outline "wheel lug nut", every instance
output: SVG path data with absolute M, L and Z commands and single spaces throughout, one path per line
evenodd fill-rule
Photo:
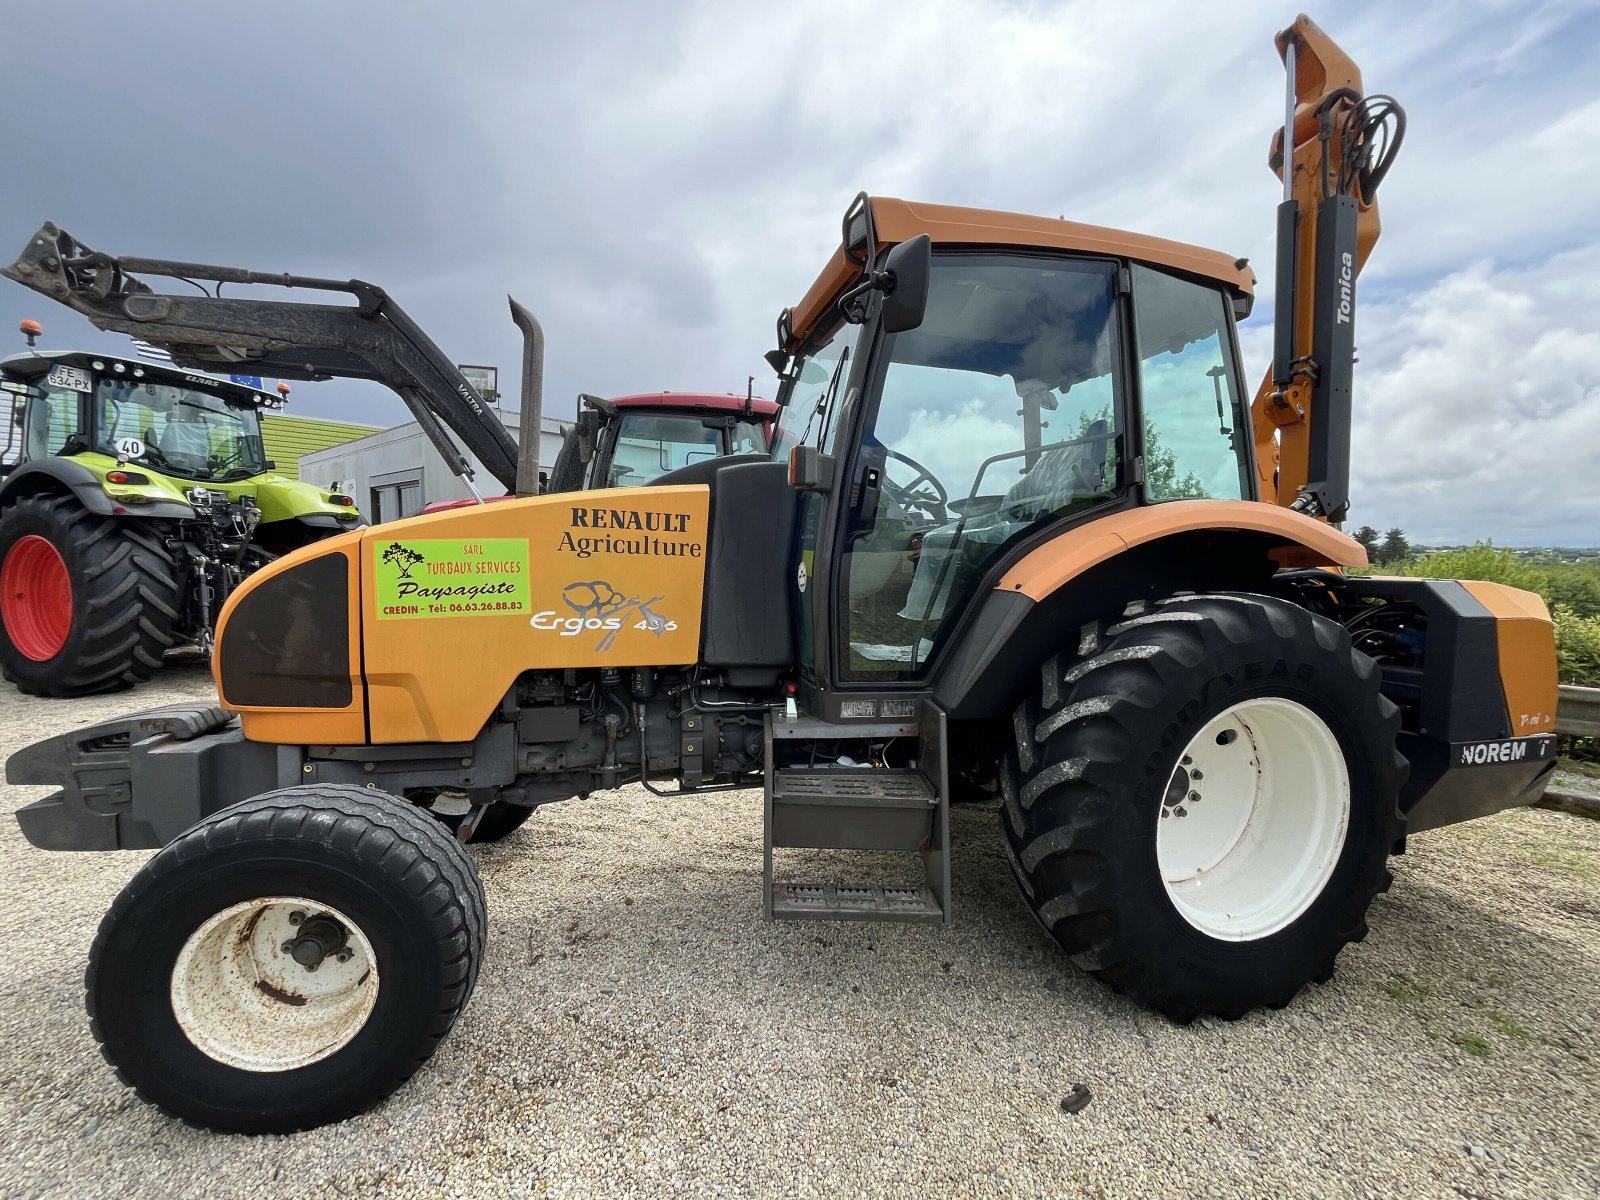
M 1163 808 L 1161 812 L 1161 819 L 1167 819 L 1171 814 L 1171 810 L 1167 808 Z
M 1199 769 L 1195 769 L 1190 772 L 1190 778 L 1197 781 L 1203 779 L 1203 774 Z
M 1188 797 L 1188 799 L 1191 803 L 1200 801 L 1202 797 L 1200 793 L 1196 792 L 1191 792 Z
M 1179 806 L 1175 811 L 1176 816 L 1180 818 L 1187 816 L 1187 810 Z
M 291 925 L 300 925 L 305 919 L 305 914 L 303 911 L 297 910 L 290 913 L 288 920 Z
M 339 951 L 336 956 L 338 961 L 343 962 L 349 961 L 353 956 L 353 950 L 346 948 Z
M 1180 759 L 1180 765 L 1188 767 L 1193 761 L 1191 756 L 1185 755 Z
M 291 940 L 287 940 L 282 943 L 281 948 L 284 953 L 292 953 L 294 942 Z

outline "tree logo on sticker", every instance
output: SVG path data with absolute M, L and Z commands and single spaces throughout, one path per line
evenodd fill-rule
M 382 552 L 382 561 L 393 566 L 397 569 L 400 578 L 409 580 L 411 576 L 411 568 L 426 561 L 425 557 L 418 552 L 395 541 Z

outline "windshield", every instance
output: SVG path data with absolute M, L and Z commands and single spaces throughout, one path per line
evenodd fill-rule
M 266 468 L 256 407 L 216 394 L 175 385 L 139 380 L 101 377 L 95 384 L 96 449 L 174 475 L 208 482 L 242 478 L 261 473 Z
M 701 414 L 624 413 L 620 417 L 609 477 L 603 486 L 626 487 L 643 485 L 668 472 L 695 462 L 717 457 L 721 453 L 725 432 L 720 423 L 707 426 Z

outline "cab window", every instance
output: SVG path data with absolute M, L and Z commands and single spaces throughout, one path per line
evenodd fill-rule
M 1241 499 L 1249 495 L 1245 439 L 1250 427 L 1243 417 L 1226 299 L 1221 291 L 1136 264 L 1132 273 L 1144 416 L 1144 449 L 1147 496 L 1154 501 L 1200 498 Z

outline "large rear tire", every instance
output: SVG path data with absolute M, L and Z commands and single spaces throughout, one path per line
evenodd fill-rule
M 159 535 L 143 523 L 98 516 L 87 511 L 75 498 L 59 494 L 18 497 L 0 517 L 0 672 L 26 694 L 55 697 L 74 697 L 125 687 L 149 678 L 160 667 L 164 651 L 172 645 L 181 607 L 176 568 Z
M 404 800 L 350 785 L 306 785 L 268 793 L 210 816 L 158 853 L 122 891 L 104 918 L 90 955 L 86 984 L 92 1031 L 122 1079 L 164 1110 L 196 1125 L 245 1133 L 286 1132 L 342 1120 L 376 1105 L 408 1080 L 450 1030 L 475 986 L 486 934 L 484 891 L 468 855 L 437 822 Z
M 1035 915 L 1079 965 L 1135 999 L 1183 1022 L 1205 1014 L 1235 1019 L 1256 1006 L 1282 1007 L 1309 981 L 1327 979 L 1342 947 L 1365 936 L 1369 902 L 1391 882 L 1386 855 L 1404 831 L 1397 798 L 1407 765 L 1396 749 L 1398 710 L 1379 693 L 1378 667 L 1353 649 L 1343 627 L 1282 600 L 1256 594 L 1177 596 L 1089 637 L 1083 658 L 1048 661 L 1035 694 L 1015 712 L 1015 742 L 1002 777 L 1002 818 L 1018 880 Z

